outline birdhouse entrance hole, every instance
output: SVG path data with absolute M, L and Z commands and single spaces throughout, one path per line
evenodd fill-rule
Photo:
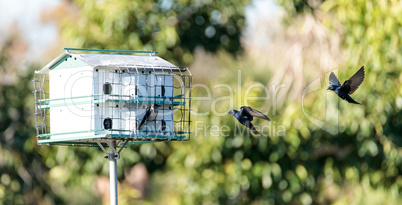
M 117 147 L 126 144 L 136 144 L 161 141 L 184 141 L 190 139 L 190 122 L 191 100 L 192 76 L 188 68 L 178 67 L 159 57 L 155 56 L 156 52 L 124 51 L 109 51 L 80 49 L 65 49 L 66 51 L 39 71 L 35 71 L 34 85 L 36 125 L 38 144 L 46 144 L 84 146 L 98 146 L 98 142 L 104 146 L 108 146 L 107 142 L 115 139 Z M 110 52 L 114 54 L 104 54 Z

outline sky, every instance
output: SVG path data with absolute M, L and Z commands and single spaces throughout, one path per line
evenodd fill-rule
M 45 50 L 40 48 L 49 46 L 57 40 L 58 34 L 57 26 L 53 23 L 49 23 L 45 24 L 41 23 L 40 19 L 42 11 L 50 10 L 59 4 L 61 0 L 0 0 L 0 42 L 6 38 L 10 28 L 13 24 L 17 24 L 18 29 L 22 32 L 21 37 L 30 45 L 29 49 L 33 52 L 38 53 L 39 50 Z
M 42 23 L 40 19 L 41 17 L 41 13 L 45 11 L 54 9 L 62 0 L 0 0 L 0 43 L 4 40 L 8 33 L 11 26 L 16 23 L 21 33 L 22 31 L 21 37 L 28 43 L 30 56 L 39 57 L 45 51 L 47 47 L 53 44 L 57 39 L 59 34 L 57 26 L 53 23 Z M 246 20 L 249 27 L 253 29 L 258 18 L 266 18 L 275 15 L 278 7 L 273 0 L 253 0 L 253 4 L 246 8 Z
M 248 26 L 252 27 L 256 26 L 255 24 L 259 18 L 270 18 L 278 14 L 278 10 L 279 6 L 272 0 L 253 0 L 253 1 L 252 5 L 248 6 L 246 9 L 246 19 Z

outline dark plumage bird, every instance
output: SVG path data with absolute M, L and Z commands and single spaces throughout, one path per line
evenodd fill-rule
M 271 120 L 265 115 L 260 112 L 259 111 L 247 106 L 243 106 L 238 110 L 240 111 L 234 110 L 232 110 L 227 113 L 230 114 L 234 116 L 238 121 L 246 127 L 250 129 L 255 133 L 253 134 L 259 134 L 259 133 L 251 122 L 253 119 L 253 117 L 257 117 L 269 121 Z
M 165 95 L 165 87 L 163 84 L 161 87 L 161 92 L 163 98 Z
M 326 90 L 331 90 L 335 92 L 339 97 L 346 101 L 350 103 L 358 104 L 362 104 L 357 102 L 350 96 L 350 95 L 354 93 L 358 88 L 363 81 L 365 75 L 364 66 L 363 66 L 348 80 L 347 80 L 341 85 L 339 81 L 333 72 L 331 72 L 329 79 L 330 86 Z
M 151 104 L 147 109 L 143 119 L 142 120 L 140 124 L 138 129 L 141 130 L 143 126 L 149 123 L 150 122 L 155 120 L 158 114 L 158 109 L 159 105 L 157 104 Z
M 161 130 L 164 131 L 166 130 L 166 123 L 162 118 L 161 123 Z

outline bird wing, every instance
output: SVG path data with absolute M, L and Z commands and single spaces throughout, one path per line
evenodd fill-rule
M 150 108 L 151 107 L 148 107 L 146 112 L 142 120 L 138 129 L 141 129 L 143 125 L 144 125 L 151 113 Z
M 259 134 L 259 133 L 254 126 L 250 121 L 244 121 L 246 122 L 242 123 L 244 126 L 248 128 L 254 132 L 254 134 Z
M 162 124 L 161 127 L 162 131 L 165 131 L 166 129 L 166 123 L 162 118 L 161 123 Z
M 270 119 L 265 115 L 259 111 L 252 108 L 248 106 L 242 106 L 240 109 L 241 115 L 249 117 L 251 117 L 251 120 L 253 119 L 252 117 L 256 117 L 270 121 Z
M 161 87 L 161 96 L 164 97 L 165 95 L 165 87 L 163 84 Z
M 362 66 L 350 79 L 345 81 L 343 84 L 340 89 L 343 91 L 344 91 L 349 94 L 353 94 L 358 88 L 363 81 L 365 76 L 364 66 Z
M 329 77 L 329 82 L 332 86 L 333 85 L 341 86 L 341 85 L 335 74 L 332 72 L 331 73 Z

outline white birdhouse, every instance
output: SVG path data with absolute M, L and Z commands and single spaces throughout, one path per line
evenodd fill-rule
M 35 72 L 34 84 L 36 125 L 38 144 L 53 144 L 85 146 L 104 144 L 112 139 L 117 141 L 117 147 L 123 143 L 130 144 L 135 144 L 148 142 L 174 140 L 179 141 L 189 140 L 190 132 L 191 88 L 192 76 L 188 69 L 179 67 L 155 55 L 156 52 L 132 51 L 120 51 L 65 48 L 66 52 L 59 56 L 39 71 Z

